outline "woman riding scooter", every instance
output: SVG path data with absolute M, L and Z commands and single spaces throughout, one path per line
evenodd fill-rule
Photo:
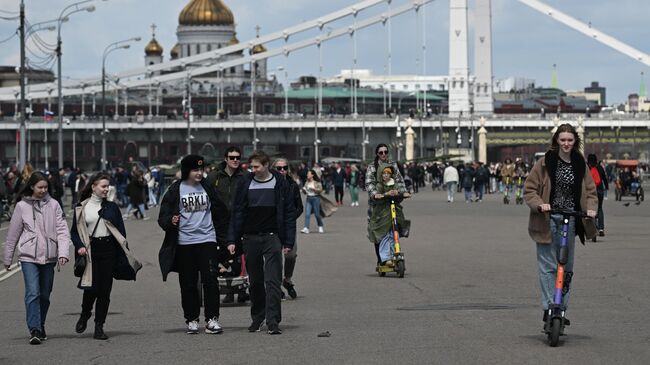
M 374 242 L 378 265 L 390 265 L 392 256 L 392 248 L 394 244 L 394 237 L 392 233 L 391 204 L 390 199 L 384 199 L 393 197 L 396 203 L 397 222 L 399 229 L 408 229 L 410 222 L 405 219 L 401 205 L 398 203 L 405 198 L 411 197 L 406 189 L 397 185 L 393 177 L 395 173 L 393 166 L 389 164 L 380 164 L 378 171 L 376 192 L 373 196 L 374 206 L 368 225 L 368 237 L 373 244 Z

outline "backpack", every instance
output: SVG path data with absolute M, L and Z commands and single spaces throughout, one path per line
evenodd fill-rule
M 599 171 L 598 171 L 597 167 L 591 167 L 590 170 L 590 172 L 596 186 L 596 187 L 600 187 L 600 186 L 602 182 Z

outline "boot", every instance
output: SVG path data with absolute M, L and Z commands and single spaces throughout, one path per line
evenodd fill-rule
M 75 329 L 76 333 L 82 333 L 86 330 L 87 326 L 87 323 L 90 318 L 92 313 L 84 313 L 82 312 L 78 321 L 76 324 Z
M 95 327 L 93 338 L 99 340 L 107 340 L 108 338 L 103 329 L 103 324 L 99 323 L 97 323 L 96 322 Z

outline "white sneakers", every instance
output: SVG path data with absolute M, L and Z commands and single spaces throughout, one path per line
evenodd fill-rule
M 300 232 L 305 234 L 309 234 L 310 232 L 311 231 L 307 228 L 303 228 Z M 321 226 L 318 227 L 318 232 L 320 233 L 324 233 L 324 228 Z
M 186 333 L 189 334 L 198 334 L 199 329 L 199 325 L 197 320 L 195 320 L 187 323 L 187 329 Z
M 210 319 L 207 324 L 205 329 L 205 333 L 210 334 L 219 334 L 223 332 L 223 329 L 218 322 L 217 317 Z
M 210 334 L 219 334 L 223 332 L 223 329 L 219 323 L 216 317 L 209 320 L 205 328 L 205 333 Z M 199 324 L 198 320 L 194 320 L 187 323 L 187 329 L 186 334 L 199 334 Z
M 352 202 L 351 205 L 352 207 L 357 206 L 359 206 L 359 202 Z

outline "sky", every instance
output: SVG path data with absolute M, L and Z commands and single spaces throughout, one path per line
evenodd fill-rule
M 541 14 L 516 0 L 492 0 L 493 73 L 496 79 L 518 76 L 536 80 L 537 86 L 550 86 L 553 66 L 557 65 L 559 87 L 566 90 L 581 90 L 595 80 L 606 87 L 608 104 L 624 102 L 630 93 L 638 93 L 642 73 L 650 74 L 648 67 Z M 144 65 L 144 47 L 151 38 L 151 24 L 157 24 L 157 39 L 163 47 L 166 61 L 176 40 L 179 13 L 190 0 L 95 0 L 96 11 L 73 14 L 62 29 L 64 78 L 82 78 L 100 74 L 103 48 L 112 42 L 140 35 L 144 39 L 130 49 L 113 53 L 107 63 L 108 72 L 114 72 Z M 548 4 L 642 51 L 650 54 L 650 28 L 647 21 L 647 0 L 543 0 Z M 245 41 L 255 36 L 255 27 L 259 25 L 263 34 L 281 30 L 354 4 L 356 0 L 224 0 L 234 13 L 239 41 Z M 436 0 L 426 6 L 426 73 L 430 75 L 444 75 L 448 73 L 449 15 L 449 0 Z M 394 19 L 392 23 L 392 74 L 421 74 L 421 37 L 414 12 L 409 12 Z M 370 69 L 376 74 L 383 74 L 386 66 L 387 35 L 384 26 L 376 25 L 357 33 L 358 67 Z M 349 36 L 323 44 L 323 76 L 332 76 L 352 67 L 352 43 Z M 269 60 L 269 71 L 285 65 L 290 79 L 318 73 L 318 52 L 316 47 L 295 52 L 287 61 L 282 57 Z M 61 10 L 75 0 L 25 0 L 27 19 L 32 23 L 56 18 Z M 18 38 L 0 44 L 0 65 L 17 65 L 19 58 Z M 13 34 L 18 25 L 17 20 L 0 20 L 0 42 Z M 18 11 L 20 0 L 0 0 L 0 17 L 10 16 L 5 11 Z M 475 0 L 470 0 L 470 73 L 473 67 L 472 46 L 473 42 L 472 11 Z M 386 6 L 382 5 L 358 14 L 360 19 L 384 11 Z M 47 42 L 55 42 L 56 32 L 43 31 L 38 34 Z M 333 30 L 351 24 L 351 18 L 329 25 Z M 315 37 L 319 32 L 315 30 L 296 36 L 294 40 Z M 268 49 L 282 46 L 283 41 L 265 45 Z M 393 0 L 394 7 L 404 4 L 406 0 Z M 31 45 L 37 55 L 44 54 Z

